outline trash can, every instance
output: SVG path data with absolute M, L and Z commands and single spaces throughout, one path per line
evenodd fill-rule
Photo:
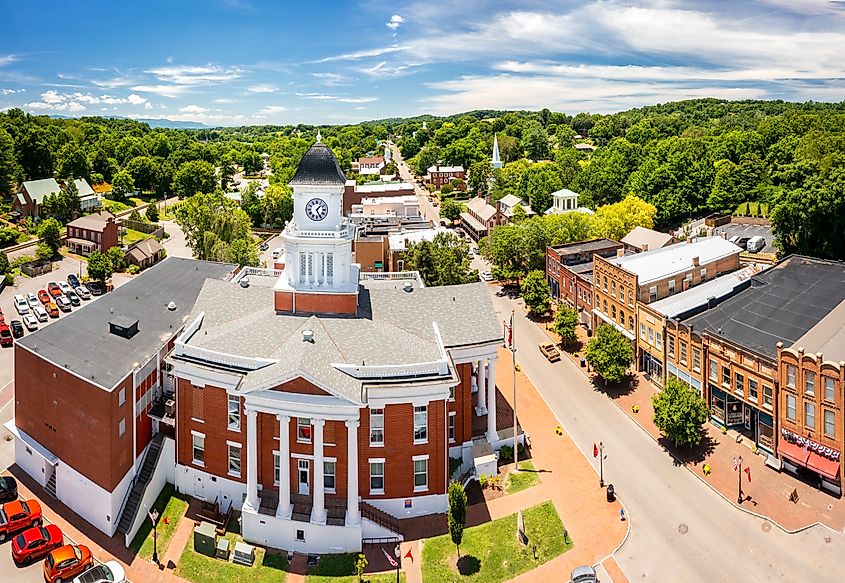
M 580 360 L 580 366 L 583 367 L 581 368 L 586 367 L 586 362 L 585 358 L 581 357 Z
M 608 502 L 614 502 L 615 500 L 615 492 L 613 484 L 609 484 L 606 489 L 606 497 Z

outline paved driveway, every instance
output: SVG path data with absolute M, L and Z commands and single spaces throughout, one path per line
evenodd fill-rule
M 764 238 L 766 245 L 761 251 L 765 253 L 776 253 L 777 249 L 773 246 L 774 237 L 770 226 L 762 225 L 756 225 L 731 223 L 715 229 L 719 233 L 726 233 L 728 239 L 735 236 L 749 237 L 760 236 Z

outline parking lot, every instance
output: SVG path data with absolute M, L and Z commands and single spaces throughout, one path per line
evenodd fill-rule
M 734 223 L 730 223 L 719 227 L 715 230 L 714 234 L 726 233 L 728 239 L 734 236 L 748 237 L 761 236 L 765 240 L 766 245 L 761 252 L 766 253 L 776 253 L 776 247 L 773 246 L 774 238 L 770 226 L 764 225 L 755 225 Z

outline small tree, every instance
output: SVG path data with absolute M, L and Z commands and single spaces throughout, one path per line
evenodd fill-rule
M 125 200 L 127 195 L 135 191 L 135 184 L 131 175 L 123 169 L 115 175 L 112 181 L 112 195 L 114 199 L 120 201 Z
M 142 222 L 143 220 L 141 215 L 137 209 L 138 208 L 134 209 L 133 209 L 129 216 L 130 220 L 138 222 Z
M 595 335 L 589 342 L 586 349 L 586 360 L 590 365 L 605 382 L 620 382 L 625 376 L 629 367 L 633 360 L 633 351 L 630 342 L 613 326 L 606 324 L 601 324 Z
M 114 246 L 108 249 L 107 254 L 109 260 L 112 266 L 112 271 L 122 271 L 125 267 L 125 254 L 122 248 L 118 246 Z
M 444 195 L 448 195 L 453 193 L 455 189 L 451 184 L 447 183 L 441 187 L 441 194 Z
M 151 222 L 156 223 L 159 219 L 159 211 L 157 203 L 154 199 L 147 207 L 145 214 L 147 219 Z
M 462 204 L 453 199 L 446 199 L 443 203 L 440 209 L 440 216 L 449 220 L 454 221 L 458 219 L 462 210 Z
M 576 330 L 578 323 L 578 314 L 576 310 L 567 306 L 561 306 L 555 315 L 554 327 L 553 330 L 561 336 L 562 342 L 566 345 L 576 341 L 577 337 Z
M 113 267 L 109 257 L 98 250 L 94 250 L 88 257 L 88 267 L 87 269 L 89 277 L 99 282 L 103 283 L 110 278 L 113 272 Z
M 700 443 L 702 435 L 702 427 L 708 416 L 708 410 L 705 402 L 694 389 L 685 383 L 674 377 L 669 377 L 664 387 L 659 393 L 652 396 L 652 402 L 654 409 L 653 422 L 665 435 L 674 441 L 676 446 L 694 446 Z
M 355 566 L 358 579 L 359 583 L 362 583 L 363 579 L 363 575 L 368 563 L 366 556 L 362 552 L 357 555 Z
M 0 251 L 0 275 L 3 275 L 9 272 L 10 268 L 10 264 L 7 253 L 4 251 Z
M 540 315 L 545 314 L 550 309 L 551 303 L 551 292 L 544 272 L 535 270 L 530 272 L 522 279 L 520 289 L 522 297 L 531 314 Z
M 53 257 L 54 253 L 51 248 L 47 245 L 42 242 L 38 244 L 36 250 L 36 255 L 38 259 L 49 259 Z
M 55 218 L 50 218 L 43 221 L 38 230 L 38 234 L 42 241 L 51 251 L 51 256 L 56 254 L 61 244 L 61 225 Z
M 458 557 L 460 557 L 460 546 L 466 520 L 466 515 L 467 497 L 463 487 L 459 482 L 453 482 L 449 484 L 448 493 L 448 526 L 451 539 L 456 546 Z

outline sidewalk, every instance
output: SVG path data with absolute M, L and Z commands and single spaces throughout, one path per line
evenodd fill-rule
M 742 487 L 745 497 L 741 508 L 767 518 L 788 531 L 800 530 L 819 522 L 839 532 L 845 531 L 845 505 L 843 501 L 789 475 L 765 466 L 765 455 L 755 455 L 750 448 L 736 442 L 733 432 L 723 435 L 720 429 L 708 422 L 704 426 L 706 435 L 701 445 L 694 449 L 678 448 L 661 434 L 653 422 L 653 409 L 650 398 L 659 390 L 640 373 L 635 373 L 632 386 L 623 390 L 609 389 L 602 390 L 612 400 L 668 453 L 737 507 L 738 477 L 733 468 L 733 456 L 743 456 L 743 468 L 751 467 L 751 483 L 745 474 L 742 478 Z M 578 327 L 578 337 L 585 348 L 587 339 L 585 331 Z M 789 496 L 795 488 L 798 492 L 800 500 L 796 503 L 789 502 Z M 705 478 L 702 469 L 704 464 L 711 466 L 711 474 Z M 595 375 L 582 368 L 582 372 L 593 380 L 600 387 Z M 575 354 L 564 352 L 574 363 L 581 364 Z M 556 341 L 560 338 L 553 332 L 545 330 L 546 334 Z M 640 411 L 635 414 L 631 408 L 636 404 Z M 583 355 L 583 347 L 578 354 Z

